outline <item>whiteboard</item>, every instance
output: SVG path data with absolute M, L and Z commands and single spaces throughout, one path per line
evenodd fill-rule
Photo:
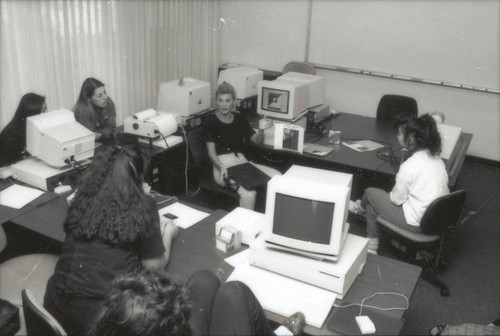
M 499 21 L 500 1 L 476 1 L 472 0 L 456 1 L 451 0 L 435 1 L 392 0 L 336 1 L 313 0 L 311 16 L 311 28 L 309 50 L 309 61 L 316 64 L 328 65 L 440 81 L 447 83 L 464 84 L 498 90 L 500 86 L 500 45 L 499 41 L 500 29 Z

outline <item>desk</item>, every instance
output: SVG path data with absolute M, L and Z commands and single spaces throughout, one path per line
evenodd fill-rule
M 223 253 L 215 248 L 215 223 L 228 212 L 216 210 L 208 217 L 196 224 L 185 230 L 181 229 L 179 235 L 173 242 L 171 256 L 167 271 L 175 279 L 184 281 L 195 271 L 201 269 L 214 270 L 218 268 L 222 269 L 227 277 L 232 271 L 232 266 L 224 262 L 225 258 L 231 255 Z M 342 302 L 337 300 L 337 304 L 360 303 L 362 299 L 371 295 L 376 292 L 400 292 L 410 298 L 415 287 L 421 271 L 420 267 L 394 260 L 381 256 L 370 254 L 364 269 L 352 286 Z M 65 218 L 67 207 L 63 196 L 11 220 L 15 224 L 19 225 L 42 234 L 60 242 L 64 242 L 63 222 Z M 314 335 L 332 335 L 332 331 L 325 327 L 337 308 L 333 308 L 322 329 L 306 326 L 306 333 Z M 402 326 L 401 319 L 404 312 L 397 310 L 395 311 L 388 311 L 384 317 L 390 323 L 395 323 L 398 331 Z M 394 304 L 389 296 L 376 304 L 387 306 L 401 306 L 400 300 Z M 274 313 L 266 312 L 269 319 L 276 322 L 281 323 L 285 318 Z M 232 251 L 236 253 L 240 251 Z
M 383 188 L 391 188 L 394 181 L 394 177 L 398 168 L 377 157 L 377 150 L 358 152 L 343 145 L 337 146 L 334 151 L 323 157 L 316 156 L 306 153 L 302 154 L 273 149 L 269 146 L 254 146 L 254 148 L 269 160 L 275 162 L 281 162 L 285 165 L 298 164 L 320 168 L 337 170 L 353 174 L 357 185 L 353 191 L 354 196 L 369 186 L 377 186 Z M 387 148 L 391 146 L 395 151 L 400 148 L 396 136 L 397 132 L 392 121 L 345 113 L 340 113 L 330 121 L 324 123 L 324 128 L 341 131 L 341 140 L 371 140 L 381 143 Z M 457 146 L 457 153 L 454 160 L 449 164 L 450 188 L 455 185 L 472 138 L 472 134 L 462 133 Z M 323 145 L 328 145 L 327 136 L 316 136 L 310 132 L 306 132 L 305 142 L 313 142 Z

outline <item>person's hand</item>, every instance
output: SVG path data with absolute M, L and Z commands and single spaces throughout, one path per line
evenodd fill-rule
M 223 165 L 221 165 L 219 170 L 220 174 L 220 179 L 224 181 L 224 180 L 229 177 L 228 176 L 227 167 Z
M 162 228 L 161 232 L 163 237 L 163 239 L 167 239 L 171 240 L 175 239 L 178 235 L 179 231 L 179 229 L 177 225 L 173 223 L 173 221 L 169 219 L 166 219 L 162 224 Z

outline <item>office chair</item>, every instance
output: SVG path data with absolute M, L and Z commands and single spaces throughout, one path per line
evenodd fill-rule
M 10 302 L 19 308 L 22 308 L 22 297 L 21 293 L 23 289 L 30 289 L 39 301 L 43 302 L 45 294 L 47 281 L 54 272 L 55 267 L 59 257 L 52 254 L 30 254 L 12 258 L 0 264 L 0 297 Z M 26 332 L 24 320 L 24 316 L 21 309 L 20 316 L 20 322 L 21 328 L 19 334 L 25 334 Z
M 40 302 L 31 290 L 27 289 L 22 289 L 22 301 L 27 333 L 28 336 L 35 335 L 58 336 L 68 335 L 67 334 L 64 329 L 59 323 L 40 303 Z
M 298 62 L 292 61 L 285 65 L 283 69 L 283 74 L 289 72 L 296 72 L 310 74 L 316 75 L 316 72 L 314 68 L 311 64 L 304 62 Z
M 411 116 L 418 116 L 418 108 L 416 100 L 414 98 L 405 96 L 388 94 L 390 95 L 385 95 L 380 99 L 377 110 L 377 119 L 396 120 L 402 120 L 406 119 Z
M 187 131 L 187 136 L 188 145 L 192 155 L 195 164 L 199 171 L 199 187 L 206 197 L 207 206 L 214 209 L 222 209 L 228 211 L 232 210 L 239 205 L 240 195 L 236 192 L 229 188 L 218 185 L 213 178 L 212 163 L 209 158 L 205 143 L 202 138 L 202 127 Z
M 392 237 L 406 246 L 405 257 L 412 263 L 417 263 L 417 251 L 426 250 L 432 247 L 437 247 L 437 252 L 434 256 L 434 261 L 433 265 L 437 271 L 440 264 L 443 246 L 446 233 L 458 222 L 464 203 L 466 194 L 466 190 L 458 190 L 446 195 L 438 198 L 431 203 L 423 215 L 420 225 L 423 233 L 417 233 L 409 231 L 397 226 L 380 216 L 377 217 L 377 221 L 380 227 Z M 449 296 L 450 292 L 446 284 L 441 280 L 437 276 L 430 268 L 424 267 L 422 277 L 434 285 L 440 288 L 440 292 L 441 296 Z

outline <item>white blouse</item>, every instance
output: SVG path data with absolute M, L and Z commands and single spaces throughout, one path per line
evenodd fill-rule
M 448 176 L 445 165 L 440 156 L 431 156 L 428 150 L 421 150 L 416 152 L 401 165 L 399 171 L 396 176 L 396 181 L 393 189 L 390 193 L 390 198 L 393 203 L 397 205 L 402 204 L 404 215 L 408 225 L 419 226 L 423 215 L 430 203 L 437 198 L 449 193 L 448 182 Z

